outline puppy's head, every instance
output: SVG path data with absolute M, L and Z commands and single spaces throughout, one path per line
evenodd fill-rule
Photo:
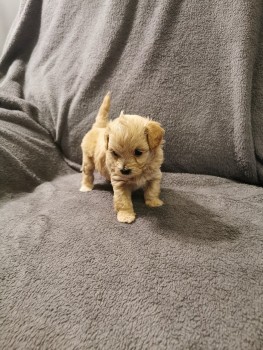
M 107 165 L 112 174 L 116 174 L 128 178 L 140 176 L 149 163 L 153 163 L 154 157 L 162 147 L 164 131 L 160 125 L 160 124 L 147 118 L 135 115 L 124 115 L 122 112 L 119 117 L 108 124 L 105 134 L 106 150 L 107 148 L 106 159 Z

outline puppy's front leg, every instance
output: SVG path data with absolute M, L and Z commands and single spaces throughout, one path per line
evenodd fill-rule
M 155 179 L 148 181 L 144 189 L 144 196 L 146 205 L 150 207 L 156 207 L 161 206 L 163 205 L 163 201 L 159 199 L 160 191 L 160 183 L 161 179 L 159 178 L 157 179 Z
M 114 193 L 114 208 L 117 213 L 117 218 L 119 222 L 132 223 L 135 219 L 135 215 L 131 198 L 131 190 L 127 188 L 124 184 L 117 182 L 119 181 L 114 181 L 112 182 Z

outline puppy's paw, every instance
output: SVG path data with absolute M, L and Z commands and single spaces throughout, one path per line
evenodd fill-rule
M 92 190 L 94 186 L 95 185 L 90 185 L 82 184 L 80 190 L 82 192 L 87 192 Z
M 158 207 L 163 205 L 164 204 L 163 201 L 158 198 L 155 198 L 147 200 L 146 199 L 145 203 L 147 206 L 152 207 Z
M 120 222 L 126 223 L 130 223 L 134 221 L 135 219 L 135 213 L 124 211 L 119 211 L 117 214 L 117 220 Z

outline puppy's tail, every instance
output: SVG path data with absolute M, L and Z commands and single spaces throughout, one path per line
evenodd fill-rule
M 110 92 L 108 92 L 106 96 L 105 96 L 101 105 L 98 113 L 96 119 L 95 124 L 94 122 L 93 127 L 101 128 L 105 128 L 107 125 L 109 120 L 108 120 L 110 105 Z

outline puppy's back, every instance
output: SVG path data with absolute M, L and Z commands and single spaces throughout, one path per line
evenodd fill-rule
M 92 128 L 84 137 L 81 144 L 81 148 L 84 153 L 89 157 L 93 157 L 96 151 L 98 151 L 98 148 L 105 148 L 105 143 L 104 138 L 105 128 Z

